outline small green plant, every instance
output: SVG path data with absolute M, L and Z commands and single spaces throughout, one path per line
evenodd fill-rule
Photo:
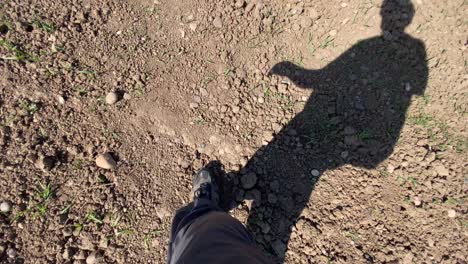
M 135 92 L 135 94 L 139 97 L 143 96 L 144 95 L 144 91 L 142 86 L 138 86 Z
M 119 223 L 122 218 L 122 215 L 121 215 L 117 213 L 113 214 L 111 214 L 109 218 L 110 218 L 110 223 L 111 227 L 116 227 Z
M 42 202 L 48 202 L 51 197 L 52 197 L 54 193 L 49 182 L 48 184 L 39 183 L 39 187 L 38 191 L 39 195 L 42 199 Z
M 314 55 L 317 49 L 316 48 L 313 42 L 313 37 L 312 33 L 309 33 L 308 38 L 307 45 L 308 51 L 311 56 L 315 56 Z
M 78 85 L 78 86 L 75 87 L 75 92 L 80 96 L 84 96 L 88 94 L 88 90 L 84 87 Z
M 416 116 L 410 118 L 411 123 L 417 125 L 424 127 L 429 127 L 431 122 L 433 121 L 433 118 L 426 114 L 422 113 Z
M 40 183 L 37 185 L 39 185 L 36 191 L 36 194 L 40 200 L 41 201 L 37 203 L 26 209 L 19 212 L 14 216 L 12 217 L 11 222 L 12 223 L 23 217 L 25 217 L 32 212 L 32 216 L 34 219 L 38 217 L 43 217 L 47 212 L 48 208 L 48 204 L 50 200 L 53 196 L 54 192 L 50 184 L 46 184 Z
M 84 228 L 84 224 L 80 223 L 76 223 L 72 226 L 74 226 L 74 231 L 73 233 L 77 236 L 79 235 Z
M 369 129 L 365 129 L 359 133 L 358 136 L 358 137 L 361 141 L 366 142 L 373 138 L 372 133 Z
M 44 184 L 39 182 L 39 186 L 37 190 L 37 193 L 41 201 L 32 208 L 36 209 L 34 211 L 33 218 L 42 217 L 47 213 L 49 200 L 53 197 L 54 193 L 54 192 L 50 184 L 51 183 Z
M 46 130 L 41 127 L 39 130 L 39 135 L 42 140 L 46 140 L 50 137 L 49 136 Z
M 82 168 L 83 160 L 79 158 L 75 159 L 72 163 L 73 167 L 78 170 Z
M 202 117 L 200 117 L 194 120 L 194 124 L 199 125 L 203 125 L 207 123 L 207 121 Z
M 361 239 L 359 235 L 360 234 L 358 234 L 353 231 L 347 231 L 343 234 L 347 237 L 350 238 L 353 242 L 357 242 Z
M 111 182 L 103 175 L 99 175 L 97 179 L 97 183 L 102 184 L 107 184 Z
M 73 205 L 72 203 L 69 203 L 67 206 L 62 209 L 59 213 L 59 215 L 67 214 L 68 213 L 70 209 Z
M 464 203 L 463 199 L 447 198 L 444 202 L 444 204 L 453 205 L 462 204 Z
M 270 97 L 272 93 L 270 89 L 268 87 L 264 89 L 264 98 L 269 98 Z
M 144 236 L 144 244 L 147 249 L 151 248 L 150 247 L 150 240 L 156 236 L 159 236 L 162 232 L 162 231 L 155 229 L 151 231 Z
M 36 62 L 38 61 L 38 57 L 31 54 L 30 54 L 11 42 L 2 38 L 0 38 L 0 46 L 4 47 L 5 49 L 11 53 L 13 53 L 13 56 L 7 57 L 1 57 L 1 59 L 6 60 L 13 60 L 25 62 Z
M 48 33 L 52 33 L 56 31 L 56 26 L 54 24 L 45 22 L 37 20 L 33 22 L 33 25 L 40 29 L 41 29 L 47 32 Z
M 85 217 L 88 221 L 96 223 L 96 224 L 100 225 L 104 224 L 103 223 L 102 217 L 101 219 L 95 212 L 91 212 L 87 213 Z
M 411 176 L 406 177 L 398 176 L 397 179 L 397 181 L 401 187 L 402 186 L 406 184 L 406 183 L 410 183 L 413 187 L 418 187 L 416 186 L 420 185 L 416 178 L 415 178 Z
M 135 233 L 135 231 L 131 229 L 121 229 L 123 230 L 119 230 L 115 232 L 116 237 L 117 236 L 130 235 Z
M 33 218 L 41 217 L 45 215 L 47 211 L 47 204 L 45 203 L 41 203 L 37 205 L 36 206 L 36 211 L 33 216 Z
M 416 187 L 420 184 L 419 183 L 414 177 L 410 176 L 407 178 L 408 182 L 409 182 L 415 187 Z
M 252 128 L 251 130 L 247 130 L 243 133 L 242 133 L 241 137 L 248 141 L 253 137 L 253 131 L 254 131 Z
M 202 82 L 202 87 L 206 88 L 208 84 L 216 80 L 217 76 L 216 75 L 212 73 L 213 74 L 207 74 L 209 75 L 205 76 L 204 80 Z
M 39 105 L 37 103 L 33 102 L 24 102 L 22 103 L 21 103 L 20 107 L 24 109 L 29 115 L 33 115 L 35 113 L 39 110 Z
M 77 73 L 82 74 L 86 76 L 90 76 L 89 77 L 94 79 L 96 77 L 97 73 L 96 71 L 89 69 L 81 69 L 83 70 L 78 70 Z
M 25 209 L 20 211 L 14 215 L 12 217 L 10 221 L 10 223 L 12 223 L 20 219 L 21 218 L 26 216 L 30 211 L 30 209 Z
M 334 47 L 334 38 L 329 35 L 327 35 L 327 36 L 319 46 L 320 47 L 318 48 L 325 49 L 330 46 Z

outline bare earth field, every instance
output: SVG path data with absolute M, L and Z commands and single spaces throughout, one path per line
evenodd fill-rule
M 468 121 L 468 4 L 467 0 L 345 0 L 76 0 L 1 0 L 0 9 L 0 263 L 165 263 L 171 218 L 176 210 L 190 201 L 191 175 L 211 161 L 221 186 L 223 207 L 252 231 L 259 247 L 277 263 L 468 263 Z

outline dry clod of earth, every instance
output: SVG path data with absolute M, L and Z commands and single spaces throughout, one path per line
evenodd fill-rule
M 216 17 L 215 17 L 213 21 L 213 25 L 217 28 L 222 28 L 223 26 L 222 19 L 218 16 Z
M 98 251 L 94 251 L 92 252 L 87 256 L 86 260 L 86 264 L 93 264 L 100 263 L 101 253 Z
M 54 161 L 53 157 L 46 156 L 42 156 L 38 158 L 35 163 L 36 168 L 46 171 L 47 171 L 51 170 L 54 165 Z
M 251 172 L 249 172 L 241 177 L 241 179 L 242 187 L 245 189 L 250 189 L 254 187 L 257 182 L 257 176 L 255 173 Z
M 96 160 L 96 165 L 101 168 L 106 169 L 112 170 L 113 169 L 116 167 L 116 162 L 112 156 L 109 152 L 104 152 L 106 153 L 98 154 L 97 156 L 95 162 Z

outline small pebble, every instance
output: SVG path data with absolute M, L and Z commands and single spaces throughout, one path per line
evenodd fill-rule
M 64 103 L 65 105 L 65 100 L 63 96 L 58 96 L 57 98 L 59 103 L 63 105 Z
M 317 177 L 321 174 L 320 173 L 319 170 L 313 169 L 311 172 L 312 176 Z
M 343 2 L 342 4 L 341 2 L 341 7 L 344 8 L 348 6 L 348 3 Z
M 345 151 L 341 152 L 341 156 L 344 160 L 345 159 L 349 156 L 349 152 L 348 151 Z
M 123 99 L 128 100 L 130 100 L 132 98 L 131 94 L 127 93 L 126 93 L 123 95 Z
M 3 213 L 7 213 L 11 211 L 12 206 L 10 202 L 9 201 L 5 201 L 0 204 L 0 211 Z
M 395 171 L 395 167 L 392 165 L 390 163 L 387 167 L 387 172 L 391 174 L 392 173 Z
M 96 165 L 101 168 L 106 169 L 114 169 L 116 166 L 116 162 L 113 158 L 110 153 L 106 152 L 107 153 L 99 154 L 96 158 Z
M 405 85 L 405 90 L 406 92 L 410 92 L 412 88 L 409 82 L 406 82 Z
M 7 253 L 8 257 L 12 259 L 16 258 L 17 254 L 16 250 L 12 248 L 9 248 L 7 251 Z
M 246 174 L 241 177 L 241 183 L 243 188 L 245 189 L 249 189 L 253 187 L 254 187 L 257 182 L 257 176 L 255 173 L 251 172 Z
M 118 95 L 114 92 L 110 92 L 106 95 L 105 99 L 106 103 L 110 105 L 111 105 L 117 102 L 118 100 Z
M 259 97 L 258 99 L 258 103 L 262 103 L 260 104 L 264 103 L 264 98 L 263 97 Z
M 455 218 L 457 214 L 455 210 L 451 209 L 450 211 L 449 209 L 447 213 L 449 218 Z
M 330 36 L 335 36 L 337 34 L 337 30 L 331 30 L 329 33 Z
M 419 207 L 422 203 L 421 199 L 417 196 L 416 195 L 413 199 L 413 202 L 415 206 Z

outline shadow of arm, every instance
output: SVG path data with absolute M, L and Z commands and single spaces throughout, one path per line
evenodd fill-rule
M 286 77 L 292 81 L 296 86 L 303 88 L 310 88 L 314 83 L 317 84 L 319 79 L 319 70 L 307 70 L 288 61 L 284 61 L 274 65 L 270 71 L 268 75 L 276 75 Z

